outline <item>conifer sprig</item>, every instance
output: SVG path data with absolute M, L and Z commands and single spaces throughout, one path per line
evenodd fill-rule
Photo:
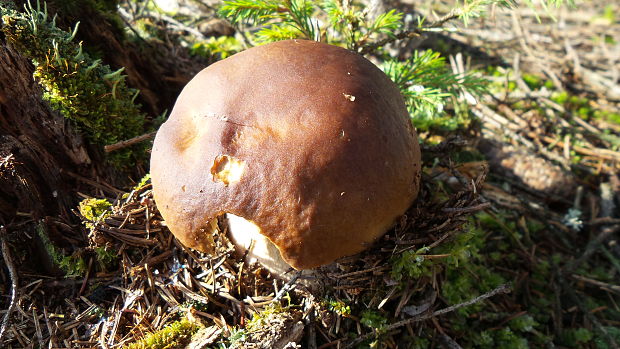
M 517 0 L 463 0 L 462 5 L 455 10 L 459 18 L 467 25 L 472 18 L 477 18 L 485 14 L 487 9 L 492 6 L 499 6 L 505 8 L 511 8 L 517 5 Z M 563 1 L 561 0 L 546 0 L 549 1 Z
M 449 70 L 444 58 L 434 51 L 416 52 L 409 60 L 403 61 L 391 59 L 383 49 L 386 45 L 401 40 L 424 36 L 427 32 L 442 30 L 448 22 L 459 19 L 467 25 L 470 20 L 484 15 L 489 7 L 494 6 L 508 8 L 516 6 L 518 0 L 457 0 L 457 7 L 437 20 L 430 22 L 423 17 L 418 18 L 418 25 L 413 28 L 406 28 L 403 19 L 403 13 L 393 10 L 372 17 L 369 10 L 350 0 L 225 0 L 219 14 L 229 18 L 234 23 L 246 23 L 261 27 L 254 36 L 256 42 L 268 42 L 296 38 L 311 39 L 345 47 L 362 55 L 377 54 L 384 57 L 388 57 L 383 69 L 398 85 L 406 101 L 414 123 L 422 129 L 438 126 L 445 126 L 447 120 L 455 119 L 444 116 L 444 106 L 463 97 L 470 100 L 485 93 L 487 81 L 472 74 L 454 74 Z M 565 2 L 570 3 L 574 0 L 523 0 L 527 3 L 534 1 L 540 1 L 546 5 L 556 5 Z M 452 103 L 456 110 L 463 103 Z
M 379 33 L 391 35 L 398 29 L 402 26 L 401 22 L 402 20 L 403 14 L 394 10 L 390 10 L 390 11 L 379 15 L 368 27 L 369 33 Z
M 389 60 L 382 67 L 384 71 L 399 87 L 407 105 L 412 118 L 418 127 L 425 129 L 433 126 L 434 120 L 441 116 L 445 105 L 449 103 L 451 98 L 456 98 L 460 96 L 473 96 L 477 97 L 487 92 L 487 81 L 471 73 L 455 74 L 448 69 L 444 58 L 437 52 L 428 50 L 423 52 L 415 52 L 411 58 L 405 61 Z
M 220 15 L 227 18 L 234 24 L 245 23 L 261 27 L 256 36 L 259 42 L 267 42 L 295 38 L 313 39 L 343 46 L 363 54 L 372 53 L 378 48 L 395 41 L 422 35 L 425 31 L 436 30 L 449 21 L 460 18 L 467 24 L 471 19 L 483 15 L 489 6 L 514 7 L 517 0 L 465 0 L 456 8 L 437 21 L 428 23 L 422 17 L 417 28 L 405 31 L 402 13 L 392 10 L 371 18 L 368 10 L 353 2 L 340 0 L 269 0 L 225 0 L 219 11 Z M 320 22 L 328 22 L 331 26 L 319 27 Z M 571 0 L 542 0 L 551 3 Z
M 363 10 L 358 6 L 339 0 L 326 0 L 321 5 L 321 10 L 326 13 L 333 30 L 327 34 L 331 36 L 332 42 L 340 43 L 352 50 L 356 51 L 367 42 L 375 40 L 381 35 L 392 37 L 396 31 L 400 30 L 403 26 L 402 18 L 403 14 L 394 10 L 379 15 L 375 18 L 369 18 L 367 9 Z
M 245 22 L 253 25 L 260 26 L 271 24 L 269 28 L 265 27 L 256 34 L 259 41 L 276 41 L 285 39 L 298 38 L 314 40 L 320 41 L 320 33 L 318 23 L 312 16 L 315 10 L 314 3 L 310 0 L 260 0 L 256 1 L 246 0 L 232 0 L 225 1 L 219 11 L 220 15 L 226 17 L 234 24 Z
M 242 22 L 252 22 L 257 24 L 261 24 L 267 21 L 278 17 L 278 13 L 283 13 L 288 10 L 284 7 L 282 1 L 276 0 L 232 0 L 230 1 L 224 1 L 223 5 L 219 10 L 220 15 L 226 17 L 234 24 Z

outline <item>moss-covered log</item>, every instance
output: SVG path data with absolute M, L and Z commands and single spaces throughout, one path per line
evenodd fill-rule
M 140 152 L 124 150 L 112 154 L 115 165 L 128 158 L 133 166 L 111 166 L 103 149 L 104 145 L 124 140 L 152 130 L 155 125 L 154 118 L 170 107 L 181 88 L 200 67 L 187 69 L 180 63 L 175 69 L 169 52 L 149 54 L 143 51 L 155 49 L 147 43 L 141 45 L 127 41 L 120 26 L 114 24 L 116 6 L 97 6 L 110 2 L 94 0 L 74 2 L 73 10 L 61 6 L 71 2 L 53 1 L 49 4 L 17 0 L 0 2 L 0 99 L 0 225 L 4 225 L 12 236 L 22 239 L 21 259 L 36 269 L 61 273 L 52 261 L 50 250 L 37 236 L 43 235 L 54 246 L 53 250 L 66 254 L 86 246 L 85 237 L 77 227 L 78 217 L 73 213 L 80 199 L 78 192 L 94 195 L 105 194 L 112 197 L 117 193 L 108 184 L 123 188 L 130 178 L 138 179 L 145 174 L 147 155 L 142 146 Z M 80 20 L 79 34 L 71 31 Z
M 75 204 L 75 196 L 67 195 L 75 189 L 75 181 L 68 173 L 95 174 L 93 159 L 81 135 L 74 130 L 67 120 L 52 110 L 42 98 L 42 91 L 32 77 L 34 68 L 31 62 L 8 44 L 4 35 L 0 34 L 0 199 L 0 215 L 7 223 L 18 211 L 32 214 L 35 219 L 51 216 L 69 216 L 69 211 Z
M 103 145 L 130 138 L 152 129 L 154 117 L 169 109 L 181 88 L 200 67 L 199 65 L 177 64 L 169 57 L 171 53 L 164 49 L 157 51 L 151 44 L 130 42 L 124 35 L 114 0 L 62 1 L 51 1 L 47 4 L 16 0 L 0 2 L 4 12 L 18 15 L 5 17 L 0 26 L 0 114 L 0 216 L 10 222 L 17 212 L 31 213 L 35 220 L 48 216 L 71 218 L 70 210 L 76 207 L 77 175 L 88 178 L 97 178 L 112 184 L 120 184 L 117 178 L 138 178 L 143 175 L 145 165 L 131 168 L 121 175 L 114 173 L 104 161 Z M 28 31 L 29 26 L 18 21 L 29 16 L 33 18 L 34 33 Z M 133 102 L 136 90 L 140 91 L 136 101 L 143 103 L 142 110 L 137 110 Z M 81 25 L 77 33 L 71 31 L 81 20 Z M 109 73 L 122 68 L 126 77 L 119 73 Z

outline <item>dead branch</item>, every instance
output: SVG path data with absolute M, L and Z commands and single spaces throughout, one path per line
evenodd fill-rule
M 0 226 L 0 240 L 2 255 L 6 266 L 9 272 L 10 277 L 11 281 L 11 294 L 10 298 L 9 305 L 2 321 L 0 329 L 0 344 L 4 335 L 9 324 L 9 321 L 13 311 L 15 310 L 17 298 L 17 293 L 19 282 L 17 271 L 13 262 L 7 241 L 6 240 L 7 232 L 5 226 Z
M 104 148 L 105 152 L 107 153 L 122 149 L 135 144 L 142 142 L 151 138 L 155 137 L 156 131 L 148 133 L 126 140 L 114 144 L 108 145 L 107 144 Z
M 611 236 L 616 233 L 620 231 L 620 225 L 605 227 L 598 236 L 589 242 L 583 254 L 579 258 L 575 260 L 571 263 L 567 263 L 564 267 L 564 274 L 570 274 L 575 270 L 593 254 L 596 252 L 603 242 L 604 242 Z
M 385 328 L 386 333 L 387 332 L 394 330 L 411 323 L 427 320 L 444 314 L 449 313 L 464 307 L 475 304 L 501 293 L 508 293 L 512 290 L 508 284 L 503 284 L 493 290 L 472 299 L 468 301 L 444 308 L 429 314 L 421 315 L 409 318 L 395 323 Z M 343 348 L 351 348 L 364 341 L 376 335 L 376 332 L 371 332 L 357 338 L 348 344 Z

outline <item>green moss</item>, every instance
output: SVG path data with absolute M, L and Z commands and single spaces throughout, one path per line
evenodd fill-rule
M 496 77 L 500 77 L 504 75 L 498 68 L 499 67 L 492 65 L 490 65 L 486 67 L 485 70 L 487 74 Z
M 587 107 L 582 107 L 577 110 L 577 115 L 578 113 L 579 117 L 585 120 L 587 120 L 589 115 L 591 111 L 591 109 Z
M 582 107 L 586 107 L 589 105 L 589 101 L 587 98 L 574 95 L 571 95 L 568 100 L 568 104 L 571 109 L 577 109 Z
M 563 331 L 560 337 L 560 340 L 563 344 L 573 348 L 577 347 L 581 347 L 590 342 L 594 338 L 594 334 L 589 330 L 585 328 L 578 328 L 574 329 L 567 329 Z
M 266 306 L 262 311 L 254 313 L 251 320 L 246 323 L 244 328 L 234 327 L 231 330 L 229 336 L 218 343 L 218 348 L 226 348 L 231 347 L 240 348 L 246 346 L 246 341 L 252 343 L 259 337 L 263 335 L 265 328 L 269 328 L 274 323 L 279 323 L 283 320 L 286 321 L 293 318 L 293 313 L 298 310 L 292 310 L 298 306 L 291 304 L 291 298 L 287 296 L 284 298 L 288 301 L 288 305 L 284 306 L 279 303 L 272 303 Z
M 144 133 L 144 115 L 133 101 L 139 92 L 127 86 L 121 70 L 113 71 L 99 60 L 92 59 L 82 48 L 82 44 L 74 41 L 79 22 L 71 33 L 55 26 L 55 18 L 49 20 L 46 8 L 27 7 L 23 14 L 0 4 L 0 14 L 2 18 L 2 31 L 10 44 L 17 48 L 22 54 L 31 59 L 35 67 L 34 77 L 44 90 L 43 97 L 53 109 L 74 122 L 93 144 L 103 145 L 112 144 Z M 144 156 L 141 152 L 132 152 L 130 148 L 112 154 L 116 164 L 120 164 L 129 161 L 133 161 Z
M 602 110 L 595 110 L 593 114 L 594 118 L 604 120 L 613 123 L 617 125 L 620 125 L 620 114 Z
M 83 224 L 88 228 L 92 229 L 95 227 L 95 223 L 100 222 L 111 214 L 111 210 L 112 204 L 106 199 L 89 198 L 82 200 L 79 204 L 78 209 L 80 213 L 84 218 Z M 91 250 L 94 252 L 96 262 L 100 269 L 105 270 L 111 270 L 116 264 L 118 260 L 118 254 L 105 246 L 99 246 Z
M 510 297 L 527 312 L 519 316 L 511 318 L 512 312 L 501 313 L 503 301 L 496 298 L 490 301 L 496 305 L 484 302 L 458 310 L 456 315 L 450 317 L 445 325 L 453 331 L 454 337 L 463 347 L 490 348 L 512 348 L 549 347 L 552 343 L 566 347 L 580 348 L 593 346 L 599 344 L 605 348 L 606 342 L 602 335 L 583 328 L 568 326 L 562 334 L 550 332 L 554 325 L 553 313 L 556 306 L 554 297 L 537 296 L 554 294 L 555 291 L 549 281 L 554 279 L 554 266 L 561 266 L 567 261 L 566 256 L 558 253 L 532 259 L 528 261 L 524 259 L 522 254 L 514 252 L 516 241 L 527 249 L 531 243 L 519 234 L 513 234 L 519 229 L 527 228 L 533 240 L 549 233 L 548 228 L 535 220 L 526 220 L 524 225 L 516 225 L 510 222 L 518 221 L 519 214 L 503 211 L 498 211 L 493 215 L 482 213 L 477 214 L 474 221 L 478 230 L 486 233 L 475 235 L 468 240 L 472 254 L 469 259 L 462 259 L 458 269 L 449 264 L 446 267 L 445 280 L 441 288 L 442 298 L 449 304 L 459 303 L 492 289 L 497 285 L 511 280 L 515 283 L 514 290 Z M 586 309 L 600 309 L 598 317 L 613 319 L 618 316 L 614 307 L 610 307 L 607 299 L 591 294 L 583 294 L 582 301 Z M 575 272 L 604 281 L 610 281 L 608 268 L 594 263 L 585 263 Z M 526 264 L 528 271 L 528 287 L 519 286 L 520 276 L 510 270 L 522 270 Z
M 393 256 L 390 262 L 391 267 L 390 274 L 391 278 L 397 281 L 414 279 L 418 279 L 425 276 L 431 276 L 434 270 L 438 268 L 443 269 L 454 270 L 456 273 L 464 271 L 459 267 L 463 264 L 467 265 L 471 260 L 480 258 L 479 250 L 484 243 L 484 232 L 471 224 L 469 224 L 466 231 L 459 233 L 450 241 L 445 242 L 431 251 L 427 247 L 423 247 L 416 250 L 409 250 Z M 432 259 L 424 258 L 426 254 L 442 255 L 442 258 Z
M 531 332 L 535 329 L 533 328 L 538 325 L 538 324 L 531 315 L 524 315 L 513 319 L 509 322 L 509 326 L 512 328 L 521 332 Z
M 362 312 L 360 319 L 360 323 L 374 330 L 378 333 L 382 333 L 385 332 L 388 322 L 387 318 L 379 311 L 370 309 L 367 309 Z
M 594 333 L 585 328 L 579 328 L 575 329 L 569 328 L 570 329 L 565 329 L 559 334 L 558 338 L 558 342 L 564 346 L 571 348 L 579 348 L 583 347 L 594 338 Z
M 526 73 L 525 72 L 522 76 L 523 81 L 527 84 L 530 89 L 534 90 L 538 90 L 544 87 L 548 89 L 553 89 L 554 85 L 552 81 L 548 80 L 546 80 L 538 76 L 532 74 Z
M 227 339 L 231 346 L 240 344 L 245 342 L 247 338 L 247 332 L 245 329 L 237 328 L 233 328 L 230 335 Z
M 119 256 L 115 250 L 109 249 L 105 247 L 96 247 L 94 250 L 97 262 L 101 269 L 106 270 L 111 270 L 114 265 L 118 262 Z
M 430 260 L 425 259 L 423 255 L 430 250 L 426 247 L 423 247 L 417 250 L 408 250 L 394 256 L 390 262 L 391 266 L 391 270 L 390 275 L 394 280 L 399 281 L 410 278 L 417 279 L 424 275 L 430 275 L 432 263 Z
M 431 346 L 431 342 L 429 339 L 420 337 L 417 336 L 412 338 L 408 336 L 404 337 L 406 338 L 405 342 L 410 344 L 409 348 L 422 349 L 431 348 L 435 346 Z
M 195 43 L 190 50 L 191 54 L 201 56 L 206 58 L 219 60 L 224 59 L 244 49 L 242 45 L 235 37 L 221 36 L 219 37 L 212 37 L 205 41 Z
M 425 132 L 430 131 L 431 133 L 440 134 L 466 129 L 471 124 L 474 117 L 469 114 L 469 113 L 454 115 L 426 114 L 416 113 L 416 117 L 412 118 L 412 122 L 418 131 L 419 132 Z M 414 111 L 410 110 L 411 114 Z
M 62 270 L 65 271 L 65 275 L 68 277 L 76 277 L 85 275 L 88 267 L 84 259 L 80 256 L 73 254 L 74 255 L 65 256 L 59 261 L 59 265 Z
M 509 81 L 507 85 L 507 90 L 510 92 L 512 92 L 516 90 L 517 89 L 517 85 L 516 82 L 512 81 Z
M 523 80 L 531 89 L 536 90 L 543 86 L 543 81 L 540 77 L 530 74 L 525 73 L 521 75 Z
M 550 99 L 555 102 L 559 104 L 564 104 L 568 101 L 569 95 L 566 91 L 561 91 L 563 92 L 555 92 L 552 94 Z
M 595 331 L 594 341 L 596 348 L 601 349 L 609 349 L 611 348 L 604 334 L 599 331 Z M 616 327 L 609 326 L 605 326 L 604 329 L 608 334 L 612 338 L 613 338 L 616 343 L 620 342 L 620 328 Z
M 610 23 L 614 23 L 616 20 L 616 10 L 615 10 L 613 5 L 607 5 L 604 10 L 603 14 L 603 18 L 607 19 Z
M 148 173 L 128 192 L 123 193 L 121 196 L 122 199 L 127 199 L 133 192 L 141 190 L 146 185 L 150 184 L 151 177 L 150 173 Z
M 250 321 L 249 320 L 244 329 L 248 332 L 255 332 L 269 325 L 270 320 L 273 319 L 273 316 L 282 313 L 286 313 L 290 308 L 290 306 L 283 306 L 278 303 L 273 303 L 265 307 L 265 309 L 260 312 L 255 313 Z
M 494 333 L 494 348 L 519 349 L 529 349 L 528 341 L 525 338 L 521 337 L 510 328 L 506 327 L 500 329 Z
M 166 35 L 162 28 L 155 23 L 152 18 L 148 17 L 136 19 L 132 24 L 132 28 L 133 30 L 129 32 L 129 38 L 134 39 L 132 40 L 139 43 L 141 40 L 156 41 L 162 40 L 160 38 Z
M 91 222 L 96 222 L 110 215 L 109 209 L 113 206 L 107 199 L 88 198 L 83 200 L 79 204 L 79 211 L 82 216 Z M 89 223 L 86 224 L 89 226 Z
M 528 108 L 528 104 L 524 100 L 520 100 L 520 101 L 515 102 L 512 106 L 514 109 L 525 110 Z
M 530 232 L 530 233 L 534 234 L 539 232 L 545 228 L 545 225 L 539 221 L 538 220 L 530 219 L 526 221 L 527 228 Z
M 149 172 L 148 174 L 146 174 L 134 188 L 133 190 L 138 190 L 148 184 L 151 178 L 151 176 Z
M 492 271 L 479 261 L 476 263 L 471 263 L 466 266 L 464 271 L 456 268 L 449 268 L 446 272 L 446 277 L 449 281 L 442 286 L 441 292 L 443 296 L 448 304 L 457 304 L 468 300 L 488 291 L 493 289 L 506 281 L 501 275 Z M 479 311 L 485 306 L 481 302 L 468 307 L 461 308 L 457 311 L 462 317 Z
M 614 36 L 608 34 L 604 34 L 606 35 L 603 35 L 603 40 L 606 44 L 611 45 L 615 45 L 617 42 Z
M 323 305 L 327 307 L 330 311 L 332 311 L 341 316 L 347 317 L 347 316 L 351 315 L 351 307 L 344 302 L 345 301 L 334 299 L 328 299 L 323 302 Z
M 458 263 L 449 263 L 445 265 L 445 280 L 441 287 L 441 295 L 447 304 L 457 304 L 475 297 L 511 280 L 512 275 L 494 268 L 498 264 L 508 269 L 515 268 L 523 260 L 514 252 L 516 239 L 523 243 L 523 237 L 516 233 L 516 226 L 510 212 L 499 211 L 492 215 L 482 212 L 472 218 L 467 233 L 462 237 L 455 240 L 451 249 L 463 251 L 462 255 L 455 253 Z M 539 331 L 545 324 L 546 318 L 539 318 L 537 314 L 528 313 L 510 320 L 498 328 L 497 323 L 508 317 L 510 313 L 500 313 L 497 308 L 489 306 L 488 302 L 481 302 L 458 310 L 449 320 L 449 326 L 455 333 L 457 342 L 464 347 L 489 348 L 526 348 L 545 344 L 550 340 Z M 540 269 L 540 273 L 534 272 L 533 278 L 538 278 L 544 280 L 542 284 L 547 285 L 549 264 L 540 266 L 535 265 L 531 267 Z M 540 312 L 549 314 L 549 304 L 540 304 Z M 535 222 L 525 223 L 537 231 L 544 229 Z
M 81 276 L 85 274 L 88 266 L 82 256 L 77 253 L 71 255 L 67 255 L 50 240 L 43 224 L 39 224 L 36 228 L 36 231 L 45 249 L 53 263 L 64 272 L 66 277 L 72 277 Z
M 177 321 L 158 331 L 147 335 L 146 337 L 134 343 L 124 346 L 123 349 L 164 349 L 183 348 L 191 341 L 191 336 L 197 332 L 200 328 L 199 325 L 188 320 L 184 318 L 184 320 Z

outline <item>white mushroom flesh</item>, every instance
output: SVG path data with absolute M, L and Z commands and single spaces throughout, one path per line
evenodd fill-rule
M 274 275 L 283 276 L 292 269 L 290 265 L 282 259 L 281 255 L 277 247 L 266 237 L 260 233 L 260 228 L 252 222 L 233 214 L 227 213 L 226 218 L 228 226 L 228 236 L 239 249 L 248 250 L 246 259 L 248 263 L 253 264 L 257 262 Z M 290 274 L 294 274 L 292 271 Z

